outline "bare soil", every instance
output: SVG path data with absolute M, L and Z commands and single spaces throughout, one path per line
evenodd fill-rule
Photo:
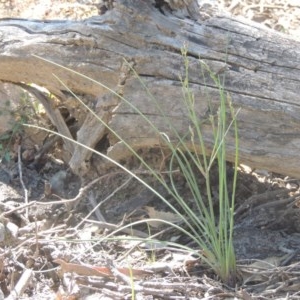
M 266 170 L 254 170 L 246 166 L 240 166 L 236 195 L 236 205 L 234 242 L 238 263 L 238 278 L 235 286 L 231 287 L 221 282 L 205 264 L 181 249 L 162 242 L 170 241 L 199 250 L 186 236 L 170 227 L 153 224 L 147 226 L 143 224 L 122 228 L 126 224 L 154 216 L 173 221 L 174 214 L 159 198 L 124 172 L 113 167 L 101 173 L 101 159 L 94 155 L 92 159 L 93 170 L 84 178 L 76 177 L 61 160 L 62 141 L 46 134 L 38 136 L 32 131 L 19 128 L 8 132 L 9 138 L 0 140 L 3 149 L 0 170 L 0 203 L 1 211 L 0 234 L 0 287 L 4 297 L 13 296 L 13 289 L 18 283 L 23 287 L 20 299 L 135 299 L 237 299 L 300 299 L 299 254 L 300 234 L 299 201 L 299 180 L 270 173 Z M 299 39 L 299 6 L 297 1 L 264 0 L 256 1 L 235 1 L 219 0 L 219 8 L 264 24 L 276 30 L 284 31 Z M 97 1 L 62 1 L 13 0 L 0 2 L 0 17 L 14 17 L 44 19 L 70 18 L 83 19 L 99 13 L 101 6 Z M 177 208 L 170 195 L 142 168 L 136 158 L 128 159 L 124 164 L 144 179 Z M 168 175 L 164 173 L 169 162 L 160 149 L 150 149 L 140 154 L 168 180 Z M 174 173 L 176 186 L 191 208 L 195 205 L 182 174 Z M 218 195 L 218 171 L 214 169 L 211 176 L 211 188 L 217 203 Z M 150 235 L 156 235 L 157 242 L 141 242 L 137 238 L 146 238 Z M 227 164 L 228 186 L 232 183 L 232 164 Z M 205 194 L 205 181 L 199 173 L 198 182 Z M 106 147 L 104 140 L 97 145 L 99 150 Z M 38 114 L 32 122 L 40 122 Z M 121 230 L 116 234 L 110 234 L 117 229 Z

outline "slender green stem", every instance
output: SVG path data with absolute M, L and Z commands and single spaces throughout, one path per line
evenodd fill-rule
M 229 97 L 224 90 L 224 81 L 214 74 L 204 62 L 200 59 L 201 72 L 205 82 L 205 75 L 208 74 L 218 90 L 220 102 L 218 112 L 213 112 L 208 92 L 206 100 L 211 114 L 207 120 L 202 120 L 198 118 L 196 106 L 201 99 L 195 99 L 189 80 L 189 63 L 187 47 L 183 47 L 182 53 L 185 70 L 183 78 L 181 78 L 183 102 L 190 125 L 185 134 L 181 135 L 176 129 L 173 123 L 161 107 L 145 83 L 128 63 L 128 65 L 135 77 L 139 80 L 147 95 L 163 118 L 170 129 L 170 134 L 174 140 L 170 140 L 168 133 L 161 132 L 152 121 L 128 100 L 104 85 L 88 77 L 67 68 L 62 67 L 66 70 L 102 86 L 130 107 L 145 120 L 157 135 L 163 139 L 164 145 L 168 147 L 171 153 L 169 164 L 170 184 L 148 164 L 144 160 L 118 133 L 114 131 L 102 120 L 56 76 L 58 81 L 92 114 L 120 140 L 142 164 L 157 181 L 164 186 L 174 201 L 169 201 L 140 177 L 105 155 L 75 141 L 74 142 L 107 159 L 122 169 L 148 188 L 164 202 L 175 213 L 180 216 L 183 224 L 179 225 L 160 220 L 182 232 L 194 242 L 199 249 L 198 254 L 220 277 L 226 283 L 234 283 L 236 272 L 236 264 L 233 243 L 234 213 L 236 183 L 237 179 L 238 153 L 238 141 L 237 118 L 239 110 L 235 111 Z M 232 191 L 228 188 L 229 182 L 227 175 L 226 152 L 226 141 L 233 127 L 235 142 L 235 151 L 234 174 L 232 184 Z M 178 166 L 189 190 L 192 199 L 186 199 L 186 194 L 182 194 L 178 188 L 173 172 Z M 211 125 L 213 142 L 209 148 L 205 141 L 203 133 L 203 123 Z M 218 168 L 218 191 L 212 190 L 211 180 L 213 165 Z M 130 227 L 143 223 L 144 220 L 126 225 L 121 228 Z M 122 229 L 118 229 L 104 238 L 108 239 Z M 204 178 L 205 186 L 199 186 L 199 178 Z M 60 65 L 47 61 L 53 64 Z

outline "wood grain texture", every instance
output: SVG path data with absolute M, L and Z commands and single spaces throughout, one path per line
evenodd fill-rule
M 181 49 L 185 43 L 188 47 L 188 56 L 190 63 L 189 79 L 195 95 L 197 113 L 204 121 L 207 116 L 208 104 L 207 94 L 216 111 L 219 103 L 219 92 L 206 71 L 202 77 L 199 62 L 199 57 L 210 67 L 213 72 L 225 78 L 225 89 L 231 96 L 234 106 L 241 109 L 238 119 L 240 142 L 240 159 L 243 163 L 300 178 L 299 166 L 300 132 L 300 90 L 299 86 L 300 70 L 300 44 L 284 35 L 264 28 L 259 25 L 223 15 L 217 15 L 203 19 L 200 14 L 198 21 L 188 18 L 180 18 L 174 13 L 164 14 L 148 1 L 138 1 L 125 0 L 116 2 L 114 8 L 102 16 L 93 17 L 82 22 L 60 21 L 51 21 L 47 22 L 11 19 L 0 20 L 0 80 L 17 83 L 22 82 L 42 85 L 59 98 L 80 121 L 81 128 L 77 139 L 81 142 L 93 147 L 108 131 L 101 124 L 90 139 L 88 132 L 95 128 L 95 121 L 74 99 L 52 74 L 56 74 L 70 89 L 84 99 L 89 106 L 96 109 L 98 115 L 131 144 L 134 148 L 149 147 L 159 144 L 159 138 L 132 108 L 109 93 L 105 87 L 61 68 L 32 56 L 34 54 L 77 71 L 98 81 L 122 95 L 154 122 L 161 132 L 165 132 L 173 139 L 173 134 L 140 82 L 130 72 L 124 73 L 124 59 L 130 62 L 151 93 L 156 98 L 166 115 L 180 133 L 186 134 L 189 123 L 186 110 L 182 103 L 182 93 L 180 75 L 185 74 Z M 90 154 L 76 146 L 72 154 L 71 167 L 76 173 L 87 172 L 80 169 L 83 162 L 89 158 Z M 112 146 L 108 154 L 120 160 L 129 154 L 112 134 L 108 137 Z M 227 137 L 228 147 L 228 159 L 233 161 L 234 155 L 233 133 Z M 212 142 L 209 124 L 204 126 L 205 139 L 209 148 Z

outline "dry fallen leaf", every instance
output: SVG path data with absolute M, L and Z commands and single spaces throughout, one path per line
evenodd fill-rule
M 280 264 L 281 258 L 279 257 L 270 257 L 263 260 L 260 260 L 241 268 L 241 273 L 243 280 L 244 283 L 249 281 L 254 282 L 252 281 L 258 282 L 262 282 L 266 280 L 266 275 L 262 275 L 261 271 L 270 270 L 275 268 L 279 266 Z
M 73 263 L 68 263 L 61 259 L 57 259 L 53 261 L 60 265 L 63 272 L 65 273 L 69 272 L 70 273 L 75 273 L 78 275 L 89 276 L 108 277 L 112 277 L 113 275 L 110 269 L 107 267 L 90 266 L 77 264 Z M 123 274 L 128 276 L 132 276 L 136 277 L 148 275 L 152 274 L 152 272 L 138 269 L 126 268 L 117 268 L 118 271 Z
M 145 206 L 147 213 L 151 219 L 156 219 L 166 221 L 171 223 L 175 223 L 181 221 L 181 217 L 176 214 L 169 212 L 159 211 L 154 208 L 155 207 Z M 153 221 L 151 220 L 146 222 L 151 226 L 155 228 L 158 228 L 164 226 L 164 223 L 159 221 Z
M 73 263 L 68 263 L 61 259 L 57 259 L 53 262 L 60 265 L 63 272 L 64 273 L 75 273 L 79 275 L 87 276 L 91 276 L 108 277 L 108 274 L 106 273 L 102 273 L 101 271 L 97 270 L 90 266 L 81 265 Z

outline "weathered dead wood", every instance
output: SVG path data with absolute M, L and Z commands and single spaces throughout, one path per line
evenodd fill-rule
M 190 70 L 189 75 L 191 87 L 195 94 L 197 112 L 202 119 L 207 118 L 208 107 L 207 93 L 210 97 L 213 107 L 217 108 L 219 100 L 218 90 L 207 73 L 202 76 L 199 65 L 199 56 L 207 64 L 215 74 L 225 75 L 225 88 L 231 95 L 235 108 L 242 108 L 238 118 L 240 141 L 240 160 L 247 164 L 289 175 L 300 177 L 298 152 L 300 147 L 300 98 L 299 94 L 300 62 L 300 43 L 278 33 L 263 28 L 258 25 L 226 16 L 199 17 L 198 21 L 173 15 L 171 11 L 164 10 L 165 15 L 149 1 L 122 0 L 116 3 L 114 9 L 101 16 L 91 18 L 83 22 L 57 21 L 47 22 L 9 19 L 0 21 L 0 81 L 34 83 L 45 87 L 61 101 L 79 121 L 80 129 L 77 135 L 77 140 L 93 147 L 107 132 L 106 128 L 95 121 L 74 99 L 52 74 L 56 75 L 74 92 L 84 99 L 89 106 L 96 110 L 97 114 L 134 147 L 149 147 L 159 143 L 159 138 L 134 110 L 107 91 L 104 87 L 31 55 L 36 54 L 46 59 L 73 69 L 102 83 L 121 94 L 154 122 L 159 129 L 174 138 L 168 126 L 139 81 L 125 68 L 124 59 L 130 62 L 138 74 L 179 132 L 183 134 L 187 133 L 189 122 L 186 111 L 182 103 L 182 94 L 179 76 L 184 73 L 183 59 L 180 50 L 185 42 L 188 46 L 188 57 L 190 61 Z M 77 174 L 84 171 L 84 162 L 88 159 L 90 154 L 75 145 L 69 165 Z M 118 159 L 126 157 L 126 151 L 111 134 L 109 143 L 113 146 L 109 154 Z M 228 135 L 228 159 L 232 160 L 234 156 L 233 135 Z M 210 128 L 205 124 L 204 133 L 209 146 L 211 142 Z

